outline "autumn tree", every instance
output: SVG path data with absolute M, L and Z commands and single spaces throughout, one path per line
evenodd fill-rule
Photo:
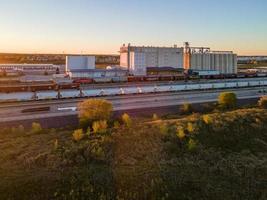
M 101 99 L 89 99 L 78 104 L 79 116 L 80 121 L 80 125 L 85 128 L 92 124 L 95 121 L 103 120 L 107 120 L 107 122 L 110 118 L 113 110 L 112 104 L 109 101 Z
M 230 109 L 236 107 L 237 99 L 236 94 L 232 92 L 224 92 L 220 93 L 220 94 L 218 98 L 218 103 L 221 108 L 226 109 Z

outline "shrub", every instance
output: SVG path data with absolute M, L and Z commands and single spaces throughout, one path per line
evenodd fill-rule
M 191 104 L 189 103 L 184 103 L 181 108 L 181 112 L 184 114 L 191 114 L 193 112 L 193 108 Z
M 203 115 L 203 120 L 205 123 L 206 124 L 212 124 L 213 121 L 211 116 L 209 115 Z
M 121 126 L 120 125 L 119 121 L 115 121 L 113 125 L 113 128 L 117 129 Z
M 167 135 L 167 134 L 169 130 L 168 126 L 164 123 L 161 123 L 159 127 L 160 133 L 163 135 Z
M 262 96 L 258 102 L 258 106 L 262 108 L 267 109 L 267 96 L 263 96 L 263 98 Z
M 82 138 L 83 140 L 84 134 L 82 129 L 78 129 L 74 131 L 73 136 L 73 140 L 77 142 L 81 140 Z
M 126 113 L 125 112 L 122 116 L 122 119 L 123 123 L 127 126 L 125 127 L 129 127 L 128 128 L 132 126 L 132 120 L 128 114 Z
M 93 122 L 92 129 L 93 127 L 93 131 L 95 134 L 100 133 L 98 134 L 103 134 L 107 132 L 108 125 L 106 120 L 99 120 L 101 121 L 97 121 Z
M 90 136 L 91 134 L 91 129 L 92 128 L 88 127 L 86 133 L 87 136 Z
M 218 98 L 218 103 L 220 107 L 224 109 L 228 109 L 235 108 L 236 106 L 237 101 L 236 94 L 232 92 L 223 92 L 222 94 L 221 92 Z
M 32 125 L 31 132 L 34 133 L 40 133 L 42 130 L 42 128 L 40 124 L 35 122 L 33 122 Z
M 177 134 L 178 138 L 182 140 L 183 139 L 184 139 L 186 135 L 184 129 L 182 127 L 178 127 L 177 130 Z
M 196 128 L 194 124 L 190 122 L 187 124 L 187 129 L 189 133 L 193 133 L 194 132 Z
M 79 109 L 79 113 L 80 123 L 81 126 L 85 127 L 89 125 L 94 121 L 103 120 L 109 120 L 112 113 L 113 108 L 111 103 L 109 101 L 100 99 L 90 99 L 78 104 Z
M 190 151 L 194 150 L 197 146 L 197 144 L 195 140 L 191 138 L 190 138 L 188 142 L 188 147 L 189 151 Z
M 155 121 L 159 119 L 157 115 L 157 114 L 154 113 L 152 117 L 153 120 Z

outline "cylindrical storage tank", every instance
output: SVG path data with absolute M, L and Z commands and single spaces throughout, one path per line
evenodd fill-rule
M 215 59 L 214 54 L 209 54 L 210 56 L 210 68 L 211 70 L 215 70 Z
M 210 61 L 210 54 L 204 54 L 204 70 L 211 70 Z
M 233 69 L 233 64 L 232 59 L 233 61 L 233 56 L 234 55 L 230 54 L 228 56 L 228 69 L 230 73 L 235 73 Z
M 233 54 L 233 71 L 236 75 L 237 73 L 237 55 L 235 54 Z
M 219 58 L 219 54 L 215 54 L 215 70 L 219 71 L 220 72 L 221 72 L 220 67 Z

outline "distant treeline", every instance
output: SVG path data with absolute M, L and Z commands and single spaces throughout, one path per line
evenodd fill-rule
M 66 54 L 20 54 L 4 53 L 0 53 L 0 64 L 17 63 L 29 63 L 27 64 L 35 63 L 52 64 L 56 64 L 61 65 L 65 64 L 65 60 Z M 96 64 L 107 64 L 114 65 L 119 64 L 119 55 L 95 55 L 96 57 Z

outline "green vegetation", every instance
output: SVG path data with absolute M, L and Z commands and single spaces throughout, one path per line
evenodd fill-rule
M 93 101 L 86 105 L 84 111 L 93 113 L 89 115 L 81 115 L 91 123 L 86 129 L 43 129 L 35 123 L 29 131 L 22 126 L 9 129 L 0 129 L 0 199 L 93 199 L 115 200 L 124 199 L 138 200 L 143 199 L 179 199 L 183 200 L 192 199 L 223 200 L 242 199 L 246 200 L 255 199 L 267 199 L 266 183 L 267 177 L 267 110 L 259 108 L 241 109 L 230 111 L 219 111 L 203 114 L 184 115 L 179 118 L 155 120 L 150 118 L 144 120 L 131 118 L 128 114 L 122 114 L 121 122 L 110 120 L 110 114 L 105 113 L 98 102 Z M 100 113 L 92 112 L 89 108 L 93 104 Z M 100 102 L 105 107 L 111 108 L 105 102 Z
M 232 109 L 236 107 L 237 100 L 236 95 L 236 94 L 232 92 L 224 92 L 220 94 L 218 98 L 218 102 L 219 106 L 223 109 Z

